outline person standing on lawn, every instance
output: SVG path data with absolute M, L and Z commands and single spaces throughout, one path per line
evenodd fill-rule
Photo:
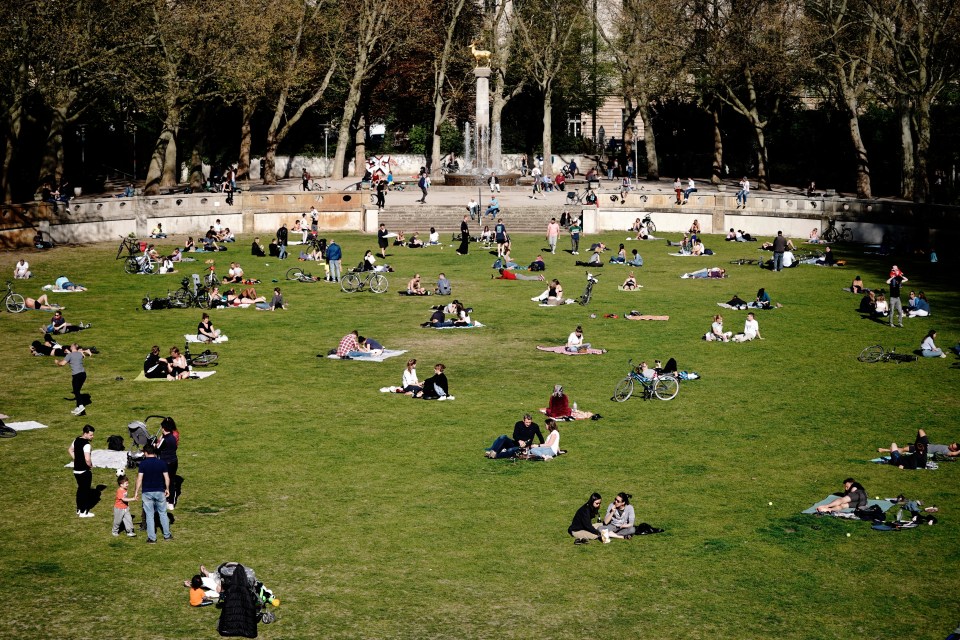
M 557 241 L 560 231 L 560 226 L 556 219 L 557 218 L 551 218 L 546 231 L 546 238 L 552 254 L 555 254 Z
M 889 326 L 894 327 L 894 315 L 899 309 L 899 327 L 903 328 L 904 312 L 901 301 L 901 290 L 902 284 L 909 281 L 897 265 L 893 265 L 890 273 L 890 277 L 886 282 L 890 287 L 888 304 L 889 306 Z
M 81 349 L 78 344 L 72 343 L 63 360 L 54 360 L 58 366 L 65 366 L 69 364 L 72 375 L 72 389 L 74 396 L 76 408 L 70 412 L 79 416 L 85 415 L 85 406 L 82 400 L 82 388 L 87 377 L 83 363 L 83 354 Z
M 95 516 L 90 510 L 92 506 L 92 461 L 91 457 L 92 447 L 92 440 L 94 436 L 95 428 L 88 424 L 83 427 L 82 434 L 75 439 L 67 450 L 74 462 L 73 473 L 77 484 L 76 499 L 76 512 L 79 518 L 90 518 Z
M 147 530 L 147 544 L 156 543 L 156 528 L 155 513 L 159 514 L 160 522 L 164 540 L 172 540 L 174 536 L 170 532 L 168 515 L 166 506 L 170 491 L 170 480 L 167 465 L 157 457 L 157 448 L 152 444 L 146 444 L 143 449 L 145 457 L 140 463 L 135 489 L 134 500 L 142 494 L 143 507 Z
M 468 216 L 465 215 L 462 220 L 460 225 L 461 243 L 456 251 L 458 255 L 466 255 L 468 254 L 470 238 L 470 232 L 468 220 Z

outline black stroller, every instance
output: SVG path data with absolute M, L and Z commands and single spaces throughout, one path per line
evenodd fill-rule
M 147 423 L 150 419 L 157 418 L 162 420 L 167 416 L 151 415 L 146 417 L 144 421 L 133 421 L 127 424 L 131 443 L 128 454 L 127 468 L 137 468 L 144 455 L 142 449 L 145 445 L 155 443 L 160 436 L 161 430 L 158 425 L 156 433 L 152 436 L 149 433 Z
M 278 605 L 279 601 L 274 599 L 274 594 L 258 581 L 253 570 L 238 563 L 229 562 L 220 565 L 217 570 L 221 587 L 221 593 L 218 607 L 222 609 L 218 625 L 218 631 L 221 636 L 235 636 L 253 638 L 257 637 L 257 623 L 262 622 L 266 624 L 272 623 L 276 618 L 274 613 L 268 610 L 268 604 Z

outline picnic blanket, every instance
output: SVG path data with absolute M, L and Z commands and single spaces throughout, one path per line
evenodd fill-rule
M 212 341 L 206 339 L 202 339 L 198 334 L 185 334 L 184 337 L 187 343 L 204 343 L 208 344 L 213 343 L 219 344 L 220 343 L 226 342 L 230 339 L 227 336 L 223 335 Z
M 572 410 L 571 416 L 564 418 L 557 419 L 559 420 L 568 421 L 573 420 L 573 421 L 580 420 L 588 420 L 594 416 L 594 412 L 579 410 Z M 541 408 L 537 411 L 545 415 L 547 410 L 546 408 Z
M 21 422 L 7 423 L 6 426 L 18 431 L 22 431 L 46 428 L 48 426 L 35 421 L 23 421 Z
M 705 257 L 709 254 L 704 254 L 696 255 L 689 253 L 676 252 L 674 253 L 668 253 L 668 255 L 678 257 Z
M 471 324 L 462 326 L 451 326 L 429 327 L 425 327 L 439 330 L 450 329 L 464 329 L 481 328 L 486 326 L 479 322 L 472 322 Z
M 573 304 L 577 302 L 577 300 L 573 298 L 564 298 L 560 304 L 550 304 L 545 302 L 541 302 L 538 306 L 543 307 L 561 307 L 568 304 Z
M 54 293 L 72 293 L 81 292 L 84 290 L 69 289 L 65 289 L 57 288 L 53 285 L 48 285 L 42 286 L 42 290 L 48 291 Z
M 807 509 L 803 510 L 802 513 L 807 514 L 815 514 L 817 507 L 826 505 L 828 504 L 838 497 L 838 494 L 831 494 Z M 879 505 L 879 506 L 884 513 L 894 506 L 894 502 L 887 500 L 878 500 L 870 499 L 867 506 Z M 840 511 L 839 513 L 853 513 L 854 510 L 849 508 Z
M 217 371 L 191 371 L 189 379 L 200 379 L 207 378 L 215 374 Z M 155 382 L 172 381 L 165 378 L 147 378 L 143 372 L 141 371 L 139 375 L 133 380 L 137 381 Z
M 870 462 L 877 464 L 891 464 L 891 460 L 890 456 L 884 456 L 871 459 Z M 939 469 L 938 463 L 932 460 L 928 460 L 925 465 L 924 469 L 929 470 L 935 470 Z
M 401 355 L 407 352 L 407 350 L 396 350 L 384 349 L 380 355 L 375 355 L 351 356 L 351 361 L 361 361 L 382 362 L 389 358 Z M 343 360 L 334 353 L 327 356 L 328 359 Z
M 94 468 L 124 469 L 127 466 L 128 456 L 126 451 L 114 451 L 106 449 L 95 449 L 91 451 L 91 461 Z M 63 467 L 73 467 L 74 463 L 70 461 Z
M 623 318 L 630 320 L 646 320 L 665 321 L 669 320 L 670 316 L 659 315 L 639 314 L 626 314 Z
M 574 355 L 598 355 L 606 353 L 606 349 L 588 349 L 576 352 L 567 351 L 565 346 L 541 346 L 537 345 L 537 350 L 541 351 L 573 356 Z
M 644 287 L 642 286 L 644 285 L 637 284 L 636 287 L 632 288 L 626 288 L 622 285 L 618 285 L 618 287 L 617 287 L 619 291 L 636 291 Z

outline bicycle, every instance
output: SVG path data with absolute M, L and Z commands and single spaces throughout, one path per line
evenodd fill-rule
M 9 313 L 18 313 L 23 312 L 26 308 L 25 300 L 23 296 L 14 292 L 12 282 L 8 281 L 7 284 L 7 291 L 3 299 L 3 305 Z
M 301 190 L 308 191 L 323 191 L 323 186 L 318 181 L 314 180 L 309 180 L 305 187 L 301 181 Z
M 367 287 L 373 292 L 378 294 L 386 292 L 388 288 L 388 281 L 386 277 L 380 273 L 370 271 L 363 278 L 358 272 L 351 272 L 343 275 L 340 281 L 341 289 L 346 293 L 355 293 Z
M 758 260 L 759 259 L 745 258 L 738 258 L 740 259 L 731 260 L 729 264 L 742 265 L 754 265 L 758 264 L 758 262 L 762 263 L 762 258 Z
M 584 292 L 577 302 L 582 306 L 586 305 L 591 301 L 593 287 L 598 281 L 596 276 L 588 272 L 587 275 L 587 284 Z
M 129 274 L 145 273 L 146 274 L 154 274 L 159 272 L 159 263 L 143 252 L 145 248 L 145 244 L 132 237 L 122 237 L 122 241 L 118 249 L 116 260 L 124 259 L 124 271 Z
M 590 189 L 585 190 L 581 195 L 580 189 L 575 189 L 567 193 L 567 204 L 572 205 L 576 204 L 583 205 L 594 205 L 597 201 L 597 195 Z
M 209 293 L 208 288 L 201 283 L 200 278 L 198 274 L 193 274 L 193 280 L 187 277 L 182 278 L 181 283 L 181 288 L 168 295 L 170 306 L 176 308 L 187 308 L 191 307 L 204 308 L 209 308 Z
M 307 282 L 316 282 L 320 279 L 309 273 L 305 273 L 300 267 L 291 267 L 286 273 L 286 279 L 290 281 Z
M 831 218 L 828 221 L 829 227 L 821 234 L 822 240 L 829 243 L 842 242 L 853 242 L 853 231 L 844 224 L 842 224 L 840 229 L 836 229 L 835 219 Z
M 664 401 L 669 401 L 676 397 L 679 391 L 679 381 L 672 374 L 660 374 L 652 379 L 643 377 L 639 368 L 632 365 L 632 358 L 629 362 L 630 370 L 627 376 L 616 384 L 613 399 L 618 402 L 623 402 L 630 398 L 638 382 L 643 388 L 643 400 L 655 398 Z
M 216 366 L 218 359 L 218 353 L 210 351 L 208 348 L 201 353 L 196 355 L 191 354 L 189 348 L 189 343 L 185 343 L 184 356 L 189 366 L 194 367 Z
M 913 354 L 896 353 L 895 348 L 887 351 L 880 345 L 872 345 L 863 349 L 858 356 L 858 360 L 862 362 L 873 363 L 882 361 L 887 362 L 892 361 L 896 363 L 905 362 L 915 362 L 920 358 Z

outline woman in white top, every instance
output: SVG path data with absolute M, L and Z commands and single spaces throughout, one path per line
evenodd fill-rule
M 624 492 L 617 494 L 614 500 L 608 507 L 602 525 L 596 526 L 599 530 L 608 532 L 608 537 L 612 538 L 629 539 L 636 533 L 635 524 L 635 511 L 629 501 L 632 496 Z
M 439 245 L 439 234 L 434 227 L 431 227 L 428 242 L 428 244 L 433 245 Z
M 407 395 L 419 398 L 422 393 L 422 382 L 418 380 L 417 374 L 415 368 L 417 361 L 416 359 L 409 359 L 402 375 L 402 392 Z
M 570 334 L 565 349 L 571 352 L 576 352 L 588 349 L 591 347 L 590 343 L 584 343 L 582 333 L 583 332 L 582 327 L 578 325 L 575 330 L 575 331 Z
M 548 436 L 544 444 L 537 447 L 534 447 L 529 450 L 530 455 L 540 457 L 546 460 L 556 457 L 559 453 L 559 448 L 560 434 L 557 427 L 556 421 L 552 418 L 547 418 L 545 422 L 548 432 Z
M 27 279 L 31 277 L 31 273 L 29 269 L 29 263 L 21 258 L 15 266 L 13 275 L 15 279 Z
M 728 342 L 732 336 L 732 332 L 723 332 L 723 319 L 721 315 L 718 314 L 714 316 L 714 321 L 711 326 L 711 331 L 704 335 L 704 339 L 707 341 L 717 341 Z
M 936 330 L 931 329 L 921 344 L 920 348 L 924 357 L 936 357 L 945 358 L 946 356 L 942 351 L 942 350 L 935 345 L 935 339 L 937 335 Z

